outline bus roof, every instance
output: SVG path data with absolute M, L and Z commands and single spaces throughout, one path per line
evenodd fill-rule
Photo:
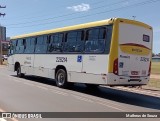
M 36 36 L 49 34 L 68 31 L 79 29 L 82 29 L 92 27 L 107 25 L 112 24 L 116 21 L 122 21 L 126 23 L 135 24 L 140 25 L 138 26 L 142 26 L 146 28 L 152 29 L 152 27 L 148 25 L 141 22 L 135 21 L 136 20 L 131 20 L 120 18 L 112 18 L 108 19 L 99 21 L 91 22 L 77 25 L 69 26 L 61 28 L 59 28 L 48 30 L 37 32 L 26 34 L 21 35 L 13 37 L 10 38 L 13 39 L 17 39 L 31 37 Z

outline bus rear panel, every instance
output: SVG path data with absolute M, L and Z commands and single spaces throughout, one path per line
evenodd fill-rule
M 118 26 L 118 44 L 117 52 L 118 50 L 117 58 L 114 59 L 113 66 L 113 73 L 109 73 L 108 76 L 108 85 L 144 85 L 148 83 L 151 69 L 151 65 L 152 45 L 152 39 L 153 37 L 152 28 L 142 23 L 134 21 L 120 20 Z M 116 40 L 112 40 L 112 42 L 114 41 Z M 114 48 L 113 46 L 111 49 Z

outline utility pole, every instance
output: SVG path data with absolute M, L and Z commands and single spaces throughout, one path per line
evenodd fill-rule
M 0 13 L 0 17 L 3 16 L 3 17 L 7 14 L 3 13 Z M 6 8 L 6 6 L 1 6 L 0 4 L 0 8 Z
M 1 35 L 0 38 L 0 65 L 2 65 L 2 45 L 3 32 L 2 33 L 2 34 L 0 34 Z M 3 18 L 6 14 L 5 13 L 1 13 L 0 11 L 0 17 L 3 16 Z M 0 8 L 6 8 L 6 6 L 1 6 L 0 4 Z M 5 32 L 5 34 L 6 34 L 6 33 Z M 5 37 L 5 39 L 6 39 L 6 38 Z

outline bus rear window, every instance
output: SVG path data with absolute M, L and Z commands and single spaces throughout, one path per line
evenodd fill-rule
M 143 35 L 143 41 L 146 42 L 150 42 L 150 37 L 147 35 Z

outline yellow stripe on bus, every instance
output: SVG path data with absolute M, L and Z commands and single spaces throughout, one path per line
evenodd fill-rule
M 151 50 L 147 48 L 141 47 L 130 45 L 120 45 L 120 47 L 121 51 L 128 54 L 141 55 L 146 56 L 150 54 Z

